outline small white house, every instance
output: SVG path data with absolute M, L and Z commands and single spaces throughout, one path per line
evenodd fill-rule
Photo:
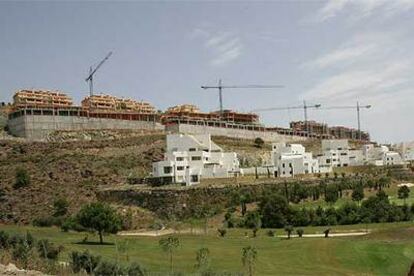
M 383 162 L 384 166 L 396 165 L 400 165 L 404 163 L 402 159 L 400 154 L 397 152 L 391 151 L 387 151 L 383 156 Z
M 299 174 L 315 173 L 319 172 L 319 168 L 318 161 L 312 157 L 312 153 L 307 153 L 302 145 L 298 144 L 293 144 L 287 145 L 284 143 L 273 143 L 272 146 L 272 160 L 274 167 L 274 177 L 292 177 Z
M 378 166 L 396 165 L 400 165 L 404 163 L 404 162 L 401 156 L 398 152 L 390 151 L 388 147 L 383 145 L 379 146 L 374 146 L 373 144 L 363 145 L 363 152 L 364 158 L 366 163 L 371 164 Z
M 167 146 L 163 161 L 154 162 L 152 173 L 153 177 L 163 179 L 163 181 L 174 183 L 184 183 L 187 185 L 191 185 L 199 183 L 201 178 L 229 177 L 240 173 L 239 165 L 239 161 L 235 152 L 224 152 L 223 149 L 213 142 L 209 134 L 192 135 L 176 134 L 171 134 L 167 136 Z
M 414 148 L 409 148 L 411 149 L 407 149 L 404 154 L 404 160 L 407 161 L 414 161 Z

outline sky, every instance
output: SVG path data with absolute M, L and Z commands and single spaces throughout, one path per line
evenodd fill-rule
M 85 81 L 90 66 L 96 66 L 111 50 L 113 54 L 94 76 L 94 93 L 102 93 L 148 101 L 162 110 L 177 104 L 190 103 L 199 106 L 205 112 L 219 109 L 218 91 L 201 89 L 201 85 L 215 85 L 221 78 L 224 85 L 283 85 L 282 88 L 260 89 L 225 89 L 223 93 L 224 108 L 246 112 L 264 108 L 298 106 L 305 101 L 310 104 L 322 104 L 319 110 L 310 109 L 308 118 L 330 124 L 357 127 L 356 109 L 328 109 L 335 106 L 355 106 L 357 101 L 364 105 L 373 105 L 370 109 L 361 109 L 361 128 L 370 132 L 372 139 L 384 143 L 414 140 L 414 0 L 335 0 L 331 1 L 216 1 L 163 1 L 158 2 L 86 1 L 82 2 L 62 1 L 0 2 L 0 101 L 11 101 L 15 91 L 25 88 L 58 89 L 70 95 L 78 105 L 88 93 L 88 85 Z M 261 119 L 266 125 L 287 127 L 290 120 L 304 120 L 303 109 L 291 109 L 260 112 Z

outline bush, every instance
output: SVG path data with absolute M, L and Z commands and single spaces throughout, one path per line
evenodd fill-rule
M 95 269 L 93 271 L 95 276 L 96 275 L 126 275 L 125 271 L 124 270 L 120 265 L 112 262 L 106 261 L 101 261 Z
M 269 237 L 274 237 L 275 235 L 275 231 L 273 230 L 269 230 L 268 229 L 267 234 Z
M 65 199 L 61 198 L 54 201 L 54 205 L 55 213 L 52 215 L 55 217 L 59 217 L 64 216 L 67 214 L 69 205 L 68 201 Z
M 258 148 L 262 148 L 264 144 L 264 140 L 262 138 L 258 137 L 254 140 L 255 147 L 256 146 Z
M 16 171 L 15 182 L 13 186 L 14 189 L 18 189 L 29 186 L 30 184 L 30 179 L 29 175 L 26 170 L 22 168 L 18 168 Z
M 217 230 L 220 236 L 220 237 L 224 237 L 226 235 L 227 231 L 227 230 L 223 228 L 220 228 Z
M 62 231 L 67 232 L 70 230 L 73 230 L 79 232 L 86 231 L 87 229 L 79 224 L 76 219 L 77 218 L 72 217 L 69 217 L 64 220 L 61 226 Z
M 302 237 L 304 232 L 304 230 L 302 229 L 297 229 L 296 232 L 299 237 Z
M 10 237 L 8 233 L 4 231 L 0 231 L 0 248 L 5 249 L 9 248 L 10 244 Z
M 89 274 L 91 274 L 95 269 L 98 265 L 101 259 L 100 256 L 94 256 L 89 253 L 89 251 L 85 251 L 82 253 L 76 251 L 72 251 L 70 255 L 70 263 L 72 270 L 74 273 L 78 273 L 84 270 L 85 271 Z
M 42 227 L 61 226 L 63 222 L 63 218 L 59 217 L 55 217 L 49 216 L 51 217 L 42 217 L 34 219 L 32 223 L 34 225 L 32 226 Z
M 40 257 L 52 260 L 57 260 L 59 255 L 63 248 L 61 247 L 56 247 L 46 239 L 42 239 L 44 240 L 39 240 L 37 244 L 37 249 Z

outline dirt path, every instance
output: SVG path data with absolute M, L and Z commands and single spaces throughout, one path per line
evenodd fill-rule
M 203 234 L 205 233 L 204 229 L 195 228 L 193 229 L 184 229 L 180 230 L 168 229 L 145 231 L 124 231 L 118 232 L 118 235 L 123 236 L 145 236 L 152 237 L 168 235 L 173 234 Z M 360 236 L 369 234 L 371 232 L 367 232 L 352 232 L 334 233 L 330 233 L 328 237 L 337 237 L 356 236 Z M 302 238 L 314 238 L 325 237 L 325 234 L 321 233 L 316 234 L 303 234 Z M 287 235 L 278 235 L 275 237 L 283 238 L 287 238 Z M 299 235 L 291 235 L 291 238 L 297 238 Z

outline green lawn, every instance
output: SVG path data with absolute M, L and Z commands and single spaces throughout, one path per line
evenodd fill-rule
M 395 182 L 388 188 L 383 189 L 389 197 L 390 202 L 399 205 L 404 205 L 404 199 L 398 199 L 398 194 L 397 192 L 399 187 Z M 309 207 L 316 208 L 319 206 L 326 208 L 332 205 L 325 202 L 322 196 L 319 200 L 314 201 L 310 200 L 301 202 L 297 204 L 292 204 L 293 206 L 304 207 Z M 343 191 L 343 197 L 338 199 L 333 206 L 338 207 L 342 205 L 346 202 L 352 201 L 352 190 Z M 410 187 L 410 192 L 409 197 L 405 201 L 406 204 L 410 205 L 414 204 L 414 187 Z M 365 199 L 370 196 L 374 196 L 378 191 L 371 189 L 364 189 L 364 193 Z
M 177 271 L 182 271 L 187 275 L 194 272 L 195 252 L 198 248 L 205 247 L 209 248 L 212 261 L 212 269 L 220 271 L 239 272 L 243 271 L 241 263 L 241 249 L 248 245 L 256 245 L 258 252 L 258 258 L 255 275 L 405 275 L 414 258 L 414 223 L 393 223 L 391 224 L 370 224 L 371 235 L 356 237 L 330 238 L 297 238 L 289 240 L 265 236 L 266 230 L 261 230 L 257 238 L 245 238 L 246 229 L 230 229 L 226 238 L 218 238 L 213 230 L 206 236 L 178 235 L 182 245 L 175 255 L 175 266 Z M 115 245 L 82 245 L 76 243 L 83 239 L 86 233 L 64 233 L 56 228 L 43 228 L 8 226 L 0 226 L 0 228 L 10 232 L 24 232 L 29 231 L 37 238 L 48 238 L 57 244 L 61 244 L 66 248 L 61 259 L 67 259 L 68 253 L 72 250 L 82 250 L 87 249 L 94 253 L 113 260 L 117 258 Z M 123 237 L 110 235 L 106 237 L 106 241 L 113 242 L 127 239 L 129 246 L 128 254 L 131 261 L 137 261 L 150 270 L 160 272 L 169 270 L 167 256 L 160 249 L 158 245 L 159 238 L 153 237 Z M 331 227 L 333 232 L 348 231 L 356 231 L 365 229 L 365 225 Z M 305 233 L 323 232 L 324 227 L 305 227 Z M 91 236 L 89 240 L 97 240 L 97 236 Z M 278 229 L 277 233 L 282 235 L 282 230 Z M 121 260 L 125 260 L 125 256 L 121 256 Z

